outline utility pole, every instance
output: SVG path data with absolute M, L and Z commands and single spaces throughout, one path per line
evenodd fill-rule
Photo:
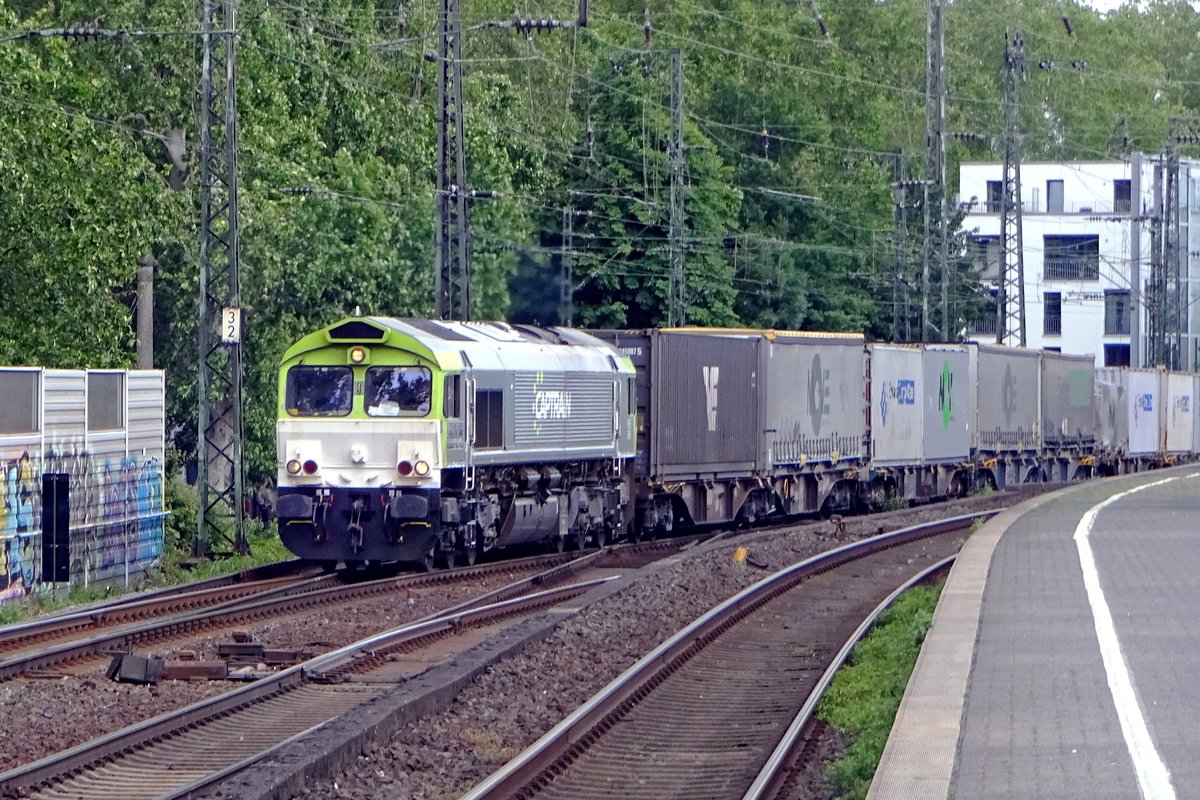
M 201 95 L 201 202 L 199 350 L 198 475 L 200 502 L 196 548 L 199 554 L 211 552 L 214 542 L 223 538 L 238 553 L 248 552 L 244 527 L 241 326 L 238 223 L 235 40 L 236 0 L 201 0 L 203 35 L 203 65 Z
M 935 259 L 941 280 L 941 338 L 948 339 L 948 290 L 949 284 L 946 253 L 947 226 L 946 197 L 945 97 L 946 91 L 944 48 L 943 0 L 927 0 L 926 95 L 926 141 L 924 215 L 924 250 L 922 262 L 922 318 L 921 341 L 929 341 L 930 332 L 940 330 L 930 320 L 930 291 L 932 263 Z
M 1185 359 L 1184 346 L 1188 329 L 1186 310 L 1188 302 L 1186 297 L 1187 249 L 1182 243 L 1181 198 L 1187 184 L 1181 177 L 1179 150 L 1180 144 L 1200 142 L 1200 118 L 1170 118 L 1164 169 L 1165 176 L 1164 214 L 1162 236 L 1163 255 L 1161 259 L 1160 274 L 1152 284 L 1161 291 L 1154 305 L 1161 310 L 1162 341 L 1160 363 L 1171 370 L 1186 369 L 1195 358 Z
M 439 48 L 437 54 L 428 54 L 425 58 L 436 60 L 438 72 L 437 125 L 438 129 L 434 235 L 434 283 L 435 315 L 440 319 L 471 320 L 470 287 L 471 274 L 470 263 L 469 200 L 481 195 L 468 190 L 466 159 L 462 45 L 462 14 L 459 0 L 439 0 Z M 531 33 L 561 28 L 587 27 L 588 0 L 579 0 L 577 20 L 562 22 L 550 19 L 514 19 L 510 21 L 486 23 L 479 27 L 511 29 L 530 37 Z
M 894 260 L 893 299 L 893 338 L 897 341 L 912 341 L 911 318 L 909 306 L 910 267 L 909 260 L 911 244 L 908 223 L 911 209 L 914 205 L 909 199 L 910 190 L 923 187 L 924 183 L 908 179 L 907 158 L 903 152 L 894 152 L 893 167 L 894 228 L 892 238 L 892 248 Z
M 1004 116 L 1003 181 L 1001 215 L 1002 271 L 997 306 L 998 312 L 997 343 L 1026 347 L 1026 326 L 1020 169 L 1022 156 L 1021 137 L 1019 129 L 1019 85 L 1024 72 L 1024 58 L 1023 37 L 1019 32 L 1011 36 L 1006 31 Z
M 559 301 L 560 315 L 560 324 L 569 327 L 573 325 L 573 292 L 574 288 L 573 267 L 571 260 L 571 256 L 573 245 L 573 222 L 574 210 L 568 205 L 563 208 L 562 219 L 562 235 L 560 251 L 560 297 Z
M 684 81 L 682 52 L 678 49 L 671 49 L 670 57 L 671 131 L 668 144 L 668 159 L 670 167 L 670 266 L 668 324 L 672 327 L 686 325 L 685 249 L 685 234 L 684 199 L 686 161 L 683 128 Z
M 1165 314 L 1164 255 L 1163 165 L 1161 161 L 1153 166 L 1152 190 L 1154 203 L 1150 229 L 1151 251 L 1150 276 L 1147 295 L 1148 339 L 1147 366 L 1165 366 L 1166 334 Z
M 435 315 L 440 319 L 470 320 L 470 292 L 468 194 L 466 183 L 464 111 L 462 83 L 462 26 L 459 0 L 440 0 L 437 109 L 438 140 L 437 145 L 437 184 L 435 192 Z
M 1130 357 L 1130 367 L 1144 366 L 1141 337 L 1142 328 L 1141 313 L 1144 300 L 1141 274 L 1142 258 L 1141 241 L 1142 227 L 1145 211 L 1142 205 L 1142 175 L 1143 155 L 1139 150 L 1131 153 L 1130 224 L 1130 308 L 1129 313 Z

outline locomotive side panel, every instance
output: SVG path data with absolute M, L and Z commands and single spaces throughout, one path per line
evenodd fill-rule
M 867 433 L 865 353 L 861 337 L 841 335 L 781 335 L 764 340 L 765 419 L 762 427 L 766 432 L 766 443 L 774 465 L 802 465 L 867 459 Z
M 1039 413 L 1039 351 L 995 347 L 982 345 L 978 347 L 975 420 L 977 431 L 976 447 L 980 453 L 1006 453 L 1036 451 L 1041 445 L 1038 433 Z
M 871 367 L 871 452 L 873 463 L 880 466 L 907 466 L 921 464 L 924 387 L 922 372 L 922 353 L 918 347 L 898 345 L 872 345 L 870 349 Z
M 1094 357 L 1044 351 L 1041 356 L 1042 441 L 1047 447 L 1090 446 L 1095 440 L 1094 383 Z
M 759 416 L 758 336 L 674 331 L 655 332 L 651 379 L 652 400 L 651 471 L 659 479 L 694 478 L 707 474 L 751 474 L 758 468 L 761 431 Z
M 922 351 L 923 396 L 922 401 L 923 425 L 923 463 L 941 463 L 966 460 L 970 450 L 970 424 L 972 410 L 969 403 L 969 386 L 970 372 L 968 351 L 965 347 L 932 345 Z

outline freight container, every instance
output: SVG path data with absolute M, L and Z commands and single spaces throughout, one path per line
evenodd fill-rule
M 1106 445 L 1107 452 L 1119 456 L 1152 456 L 1160 451 L 1160 376 L 1157 370 L 1107 367 L 1095 369 L 1096 381 L 1104 386 L 1102 397 L 1108 398 L 1102 412 L 1106 418 L 1104 435 L 1113 437 L 1112 445 Z
M 865 461 L 867 457 L 867 433 L 866 356 L 862 337 L 850 334 L 764 332 L 758 340 L 761 351 L 762 396 L 765 410 L 762 428 L 765 435 L 766 461 L 775 473 L 788 466 Z
M 1200 375 L 1191 375 L 1193 389 L 1192 402 L 1193 430 L 1192 445 L 1191 449 L 1194 454 L 1200 453 L 1200 419 L 1197 418 L 1200 416 Z
M 975 447 L 978 452 L 987 454 L 1031 452 L 1040 449 L 1039 428 L 1039 351 L 988 345 L 981 345 L 970 350 L 975 355 L 974 383 L 976 392 L 975 422 L 976 428 Z
M 663 480 L 718 474 L 750 475 L 762 468 L 762 386 L 759 373 L 761 335 L 757 333 L 714 333 L 697 329 L 693 331 L 659 331 L 652 333 L 651 378 L 651 475 Z M 804 395 L 797 390 L 793 400 L 801 403 Z
M 1162 372 L 1162 378 L 1165 385 L 1161 395 L 1164 399 L 1162 412 L 1165 440 L 1165 453 L 1179 455 L 1191 452 L 1194 426 L 1193 413 L 1195 402 L 1193 375 L 1174 372 Z
M 1041 355 L 1041 435 L 1043 445 L 1048 448 L 1061 447 L 1091 447 L 1095 438 L 1094 386 L 1095 377 L 1093 356 L 1044 351 Z
M 877 466 L 915 466 L 921 464 L 923 433 L 923 408 L 925 389 L 922 366 L 922 352 L 919 346 L 876 344 L 870 346 L 871 452 L 872 463 Z
M 927 464 L 963 461 L 969 457 L 971 408 L 969 404 L 970 360 L 966 347 L 954 345 L 929 345 L 923 348 L 922 357 L 923 391 L 922 405 L 923 413 L 923 446 L 922 461 Z

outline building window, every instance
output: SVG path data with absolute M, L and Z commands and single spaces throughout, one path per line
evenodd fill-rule
M 972 260 L 981 280 L 998 280 L 1000 276 L 1001 253 L 999 236 L 977 236 L 972 238 Z
M 1105 312 L 1104 333 L 1108 335 L 1121 334 L 1128 335 L 1130 331 L 1130 292 L 1126 290 L 1105 290 Z
M 1047 199 L 1047 213 L 1063 213 L 1064 209 L 1064 186 L 1062 180 L 1048 180 L 1046 183 Z
M 1131 193 L 1131 180 L 1123 179 L 1114 180 L 1114 194 L 1113 209 L 1114 213 L 1130 213 L 1132 210 Z
M 1130 365 L 1130 344 L 1104 344 L 1104 365 L 1107 367 L 1126 367 Z
M 1046 280 L 1099 280 L 1099 235 L 1071 236 L 1057 236 L 1045 235 L 1044 240 L 1044 272 Z
M 1044 319 L 1043 334 L 1048 335 L 1061 335 L 1062 329 L 1061 292 L 1045 292 L 1044 297 Z
M 39 387 L 40 373 L 33 371 L 10 371 L 0 370 L 0 434 L 16 434 L 33 433 L 39 431 Z
M 124 388 L 125 374 L 118 372 L 88 372 L 87 377 L 87 425 L 89 431 L 118 430 L 124 427 L 124 407 L 125 403 Z
M 987 188 L 986 209 L 988 213 L 1000 213 L 1002 209 L 1003 191 L 1003 181 L 987 181 Z

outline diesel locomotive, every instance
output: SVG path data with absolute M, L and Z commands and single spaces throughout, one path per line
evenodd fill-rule
M 633 366 L 627 358 L 584 332 L 487 323 L 445 322 L 365 317 L 347 319 L 302 338 L 285 353 L 280 374 L 277 431 L 279 526 L 284 544 L 297 556 L 326 562 L 407 561 L 429 564 L 472 563 L 478 552 L 520 544 L 543 544 L 557 548 L 603 542 L 629 525 L 626 471 L 634 453 Z

